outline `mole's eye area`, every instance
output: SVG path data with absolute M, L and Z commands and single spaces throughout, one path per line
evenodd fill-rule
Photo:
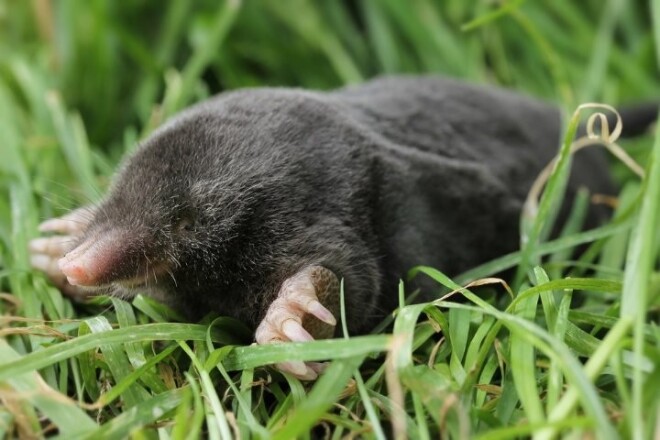
M 195 221 L 193 217 L 191 216 L 183 216 L 183 217 L 179 219 L 175 225 L 175 230 L 179 232 L 189 232 L 193 230 L 195 225 Z

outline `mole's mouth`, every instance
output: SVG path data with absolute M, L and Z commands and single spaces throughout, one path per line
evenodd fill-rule
M 143 269 L 140 273 L 132 277 L 123 279 L 113 280 L 113 284 L 116 284 L 126 288 L 136 288 L 149 286 L 158 284 L 161 278 L 169 273 L 169 267 L 165 262 L 155 264 Z

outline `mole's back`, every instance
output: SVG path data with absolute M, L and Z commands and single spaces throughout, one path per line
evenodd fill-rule
M 403 154 L 412 159 L 416 157 L 424 162 L 447 159 L 485 165 L 494 176 L 521 196 L 525 195 L 536 176 L 558 151 L 561 131 L 560 113 L 555 106 L 514 92 L 435 76 L 383 77 L 359 86 L 352 86 L 336 91 L 332 95 L 340 100 L 353 115 Z M 577 186 L 582 185 L 604 192 L 612 192 L 613 188 L 606 171 L 606 163 L 603 153 L 595 149 L 581 154 L 577 159 L 573 181 Z M 586 172 L 590 169 L 597 172 Z
M 531 185 L 543 168 L 557 154 L 561 132 L 560 113 L 556 107 L 509 91 L 433 77 L 398 77 L 380 79 L 358 86 L 345 88 L 331 94 L 375 139 L 375 185 L 378 189 L 375 215 L 385 275 L 398 274 L 416 265 L 429 265 L 454 275 L 491 259 L 516 250 L 519 240 L 519 220 L 522 207 Z M 602 151 L 591 149 L 576 156 L 567 197 L 568 202 L 578 187 L 586 186 L 593 192 L 613 193 L 606 161 Z M 593 210 L 592 223 L 602 218 L 603 211 Z M 383 285 L 395 285 L 396 279 L 390 277 Z

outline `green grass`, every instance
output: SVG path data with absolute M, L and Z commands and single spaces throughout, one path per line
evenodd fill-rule
M 0 438 L 55 436 L 63 438 L 307 438 L 311 436 L 385 438 L 467 438 L 498 439 L 527 437 L 650 438 L 660 436 L 660 276 L 658 262 L 660 211 L 660 130 L 621 145 L 646 171 L 642 181 L 619 162 L 611 167 L 622 189 L 612 222 L 595 230 L 581 231 L 589 194 L 576 198 L 572 214 L 558 239 L 546 240 L 554 202 L 562 196 L 562 180 L 577 119 L 569 117 L 580 103 L 593 101 L 616 104 L 660 98 L 660 3 L 654 0 L 510 1 L 497 5 L 479 0 L 267 1 L 250 0 L 149 2 L 0 0 Z M 385 73 L 435 72 L 507 87 L 557 102 L 567 116 L 559 166 L 548 182 L 535 214 L 520 220 L 526 240 L 520 250 L 450 279 L 436 268 L 418 268 L 410 275 L 432 277 L 441 293 L 454 292 L 433 303 L 404 305 L 392 316 L 393 324 L 376 334 L 274 346 L 251 346 L 249 329 L 228 318 L 214 317 L 200 323 L 182 323 L 175 313 L 141 295 L 131 303 L 105 297 L 75 306 L 28 266 L 27 244 L 39 221 L 100 198 L 119 159 L 172 113 L 217 91 L 247 86 L 288 85 L 327 89 Z M 265 365 L 290 359 L 332 361 L 316 383 L 302 383 Z M 509 268 L 510 280 L 487 279 Z M 576 246 L 588 248 L 577 260 L 572 260 Z M 477 293 L 467 284 L 482 279 Z

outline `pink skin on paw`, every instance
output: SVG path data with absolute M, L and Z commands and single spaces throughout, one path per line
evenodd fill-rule
M 29 244 L 28 248 L 30 252 L 31 256 L 30 260 L 33 267 L 44 272 L 51 278 L 62 278 L 62 274 L 57 263 L 58 259 L 69 249 L 70 245 L 75 239 L 71 236 L 55 236 L 53 237 L 41 238 L 33 239 Z
M 289 342 L 302 342 L 329 337 L 333 336 L 336 320 L 332 312 L 321 303 L 324 303 L 336 312 L 338 311 L 339 285 L 337 278 L 330 270 L 320 266 L 311 266 L 302 270 L 284 282 L 281 287 L 275 300 L 268 309 L 264 318 L 258 327 L 255 336 L 258 344 Z M 301 361 L 290 361 L 277 364 L 278 368 L 303 380 L 315 380 L 323 367 L 320 363 L 305 363 Z

